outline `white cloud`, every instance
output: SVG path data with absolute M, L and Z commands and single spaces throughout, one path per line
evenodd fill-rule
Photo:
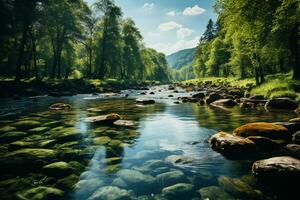
M 171 21 L 169 22 L 163 23 L 158 26 L 159 31 L 163 32 L 171 30 L 176 29 L 182 28 L 182 25 L 177 23 L 173 21 Z
M 153 10 L 154 6 L 155 6 L 154 3 L 145 3 L 142 7 L 142 9 L 146 11 L 150 11 Z
M 185 49 L 196 47 L 199 41 L 200 37 L 196 37 L 190 40 L 183 40 L 185 39 L 178 40 L 174 43 L 158 43 L 147 45 L 151 48 L 153 48 L 160 52 L 162 52 L 166 54 L 167 55 L 174 53 L 180 50 Z
M 180 39 L 184 39 L 189 36 L 196 31 L 193 30 L 188 28 L 181 27 L 181 28 L 176 31 L 177 34 L 177 38 Z
M 197 5 L 193 6 L 195 7 L 188 7 L 184 9 L 183 14 L 183 15 L 194 16 L 199 15 L 205 12 L 206 11 L 205 9 L 200 7 Z
M 166 15 L 172 17 L 176 16 L 176 12 L 174 11 L 170 11 L 166 13 Z

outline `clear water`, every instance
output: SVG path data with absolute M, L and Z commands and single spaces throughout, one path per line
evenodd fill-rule
M 174 196 L 163 195 L 163 188 L 180 183 L 193 184 L 193 189 L 188 191 L 186 195 L 178 193 L 178 199 L 201 199 L 199 189 L 211 186 L 216 186 L 225 191 L 234 199 L 255 199 L 249 191 L 239 190 L 240 184 L 234 189 L 228 188 L 217 181 L 220 176 L 225 176 L 231 178 L 238 178 L 253 189 L 260 190 L 261 188 L 255 184 L 250 174 L 253 160 L 242 160 L 236 161 L 228 160 L 211 149 L 207 141 L 210 136 L 219 131 L 231 131 L 242 124 L 250 122 L 263 121 L 267 122 L 284 121 L 294 117 L 294 113 L 286 111 L 277 111 L 268 112 L 262 108 L 254 110 L 242 109 L 238 107 L 230 109 L 224 109 L 202 106 L 193 103 L 173 104 L 177 97 L 191 95 L 186 93 L 175 93 L 163 89 L 161 93 L 154 87 L 155 95 L 146 95 L 155 99 L 156 104 L 143 106 L 135 104 L 135 98 L 140 97 L 139 91 L 123 91 L 123 94 L 117 96 L 109 95 L 78 95 L 71 97 L 63 97 L 59 98 L 47 97 L 28 98 L 20 100 L 1 100 L 0 111 L 0 126 L 12 126 L 17 121 L 23 119 L 40 121 L 42 126 L 48 125 L 47 131 L 27 135 L 22 138 L 18 138 L 19 141 L 43 141 L 47 139 L 56 139 L 52 130 L 58 127 L 62 130 L 72 127 L 79 131 L 82 137 L 76 139 L 72 138 L 68 140 L 51 144 L 46 148 L 55 150 L 58 156 L 50 162 L 64 161 L 68 162 L 75 161 L 83 166 L 79 171 L 73 172 L 79 179 L 73 183 L 73 190 L 64 189 L 67 195 L 67 199 L 87 199 L 102 188 L 108 186 L 115 186 L 129 194 L 132 199 L 177 199 Z M 51 179 L 38 169 L 28 170 L 25 165 L 24 171 L 12 169 L 1 175 L 0 186 L 0 195 L 6 199 L 13 199 L 15 194 L 38 186 L 57 187 L 58 178 Z M 134 121 L 138 124 L 133 128 L 94 125 L 84 122 L 85 117 L 104 114 L 117 113 L 124 119 Z M 71 111 L 48 111 L 48 106 L 57 102 L 71 103 L 72 107 Z M 11 148 L 11 144 L 2 141 L 0 155 L 4 163 L 6 154 L 23 147 Z M 181 177 L 159 179 L 159 174 L 175 171 L 181 173 Z M 93 138 L 107 136 L 112 142 L 106 144 L 98 145 L 93 142 Z M 105 196 L 106 199 L 128 199 L 128 195 L 123 197 L 116 195 Z M 87 108 L 100 108 L 102 112 L 96 113 L 87 111 Z M 269 196 L 272 200 L 273 196 L 267 193 L 262 193 L 259 198 Z M 66 153 L 75 150 L 79 153 L 70 154 Z M 128 98 L 123 97 L 125 93 L 130 94 Z M 173 98 L 168 98 L 168 94 L 174 94 Z M 48 122 L 57 122 L 50 126 Z M 33 148 L 29 144 L 26 148 Z

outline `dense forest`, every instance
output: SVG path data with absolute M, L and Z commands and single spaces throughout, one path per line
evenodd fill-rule
M 265 80 L 265 76 L 269 74 L 280 73 L 293 72 L 293 79 L 300 80 L 300 53 L 299 49 L 300 37 L 300 4 L 299 0 L 265 1 L 257 0 L 253 1 L 245 0 L 219 0 L 215 5 L 215 9 L 218 15 L 218 19 L 215 23 L 210 19 L 207 25 L 206 30 L 200 40 L 194 62 L 194 66 L 197 77 L 226 77 L 233 76 L 243 78 L 255 77 L 256 84 L 262 84 Z
M 164 54 L 155 51 L 144 46 L 142 36 L 132 19 L 126 19 L 122 18 L 122 10 L 111 0 L 99 0 L 90 7 L 82 0 L 1 0 L 0 5 L 1 30 L 0 34 L 0 73 L 2 77 L 13 77 L 17 81 L 26 78 L 34 77 L 39 80 L 46 78 L 55 78 L 59 79 L 76 78 L 94 78 L 99 79 L 110 78 L 131 80 L 129 79 L 168 81 L 170 78 L 170 72 Z

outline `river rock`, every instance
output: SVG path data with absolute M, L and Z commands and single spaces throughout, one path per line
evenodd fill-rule
M 21 192 L 18 192 L 16 195 L 17 199 L 26 200 L 58 200 L 63 199 L 64 195 L 64 193 L 63 191 L 56 188 L 40 186 Z
M 136 103 L 139 104 L 147 105 L 150 104 L 154 104 L 155 102 L 156 101 L 152 99 L 142 98 L 138 98 L 137 100 L 136 98 Z
M 87 180 L 81 180 L 75 185 L 76 197 L 79 199 L 86 199 L 94 193 L 98 189 L 104 186 L 105 184 L 102 180 L 98 178 L 93 178 L 97 175 L 95 175 L 88 178 L 90 179 Z
M 280 188 L 282 186 L 292 186 L 299 181 L 300 175 L 300 160 L 298 159 L 287 156 L 280 156 L 278 157 L 274 157 L 267 159 L 256 161 L 252 166 L 252 172 L 258 179 L 258 181 L 272 185 Z
M 212 102 L 211 105 L 216 106 L 229 107 L 233 107 L 237 105 L 237 103 L 231 99 L 219 99 L 219 100 Z
M 241 126 L 237 128 L 233 131 L 233 134 L 236 136 L 246 137 L 253 136 L 260 136 L 269 138 L 274 139 L 287 139 L 289 138 L 288 129 L 283 126 L 270 123 L 261 122 L 258 122 L 254 123 L 249 123 Z
M 113 123 L 113 124 L 117 126 L 129 127 L 133 127 L 137 124 L 133 121 L 127 120 L 118 120 Z
M 68 128 L 64 128 L 56 131 L 52 129 L 51 131 L 52 135 L 52 137 L 60 142 L 64 142 L 76 140 L 82 138 L 83 136 L 80 132 L 80 130 L 76 128 L 72 127 Z
M 289 135 L 290 136 L 294 133 L 298 131 L 300 131 L 300 123 L 296 122 L 276 122 L 272 124 L 279 125 L 283 126 L 288 129 Z
M 101 115 L 93 117 L 89 117 L 85 119 L 85 123 L 86 122 L 97 124 L 111 124 L 118 120 L 122 119 L 121 118 L 118 114 L 112 113 L 111 114 L 105 115 Z
M 45 174 L 49 175 L 47 176 L 52 176 L 57 178 L 58 177 L 63 177 L 67 176 L 72 173 L 72 169 L 69 165 L 68 163 L 61 161 L 62 162 L 58 162 L 52 163 L 47 165 L 42 168 Z
M 124 189 L 121 189 L 115 186 L 107 186 L 99 188 L 94 194 L 93 194 L 87 199 L 90 200 L 129 200 L 133 199 L 128 191 Z
M 275 141 L 271 140 L 270 138 L 258 136 L 250 136 L 246 138 L 254 142 L 257 148 L 262 151 L 274 151 L 281 150 L 282 148 L 282 146 Z
M 71 105 L 63 103 L 54 103 L 56 104 L 52 104 L 49 108 L 51 110 L 69 110 L 71 107 Z
M 267 102 L 265 106 L 267 108 L 284 109 L 289 109 L 293 110 L 297 108 L 298 106 L 297 102 L 289 98 L 274 98 L 276 99 L 272 99 Z
M 200 93 L 196 93 L 192 95 L 192 99 L 193 98 L 203 99 L 205 96 L 205 92 L 198 92 Z
M 300 131 L 299 131 L 295 133 L 294 133 L 292 137 L 292 142 L 296 144 L 300 144 Z
M 211 137 L 209 140 L 210 144 L 211 144 L 213 149 L 218 152 L 222 154 L 226 157 L 232 159 L 239 159 L 251 156 L 255 151 L 255 143 L 250 140 L 242 137 L 236 136 L 223 132 L 219 132 Z
M 300 117 L 296 118 L 295 118 L 288 120 L 291 122 L 293 122 L 300 123 Z
M 185 176 L 183 172 L 178 170 L 173 171 L 167 172 L 158 175 L 157 174 L 156 179 L 160 186 L 165 187 L 178 183 L 182 182 L 181 183 L 186 181 L 186 180 Z
M 194 187 L 192 184 L 184 183 L 177 183 L 177 184 L 163 188 L 162 193 L 165 196 L 169 199 L 179 200 L 186 199 L 190 199 L 193 195 L 193 191 Z
M 194 161 L 195 159 L 191 157 L 187 156 L 179 155 L 171 155 L 167 157 L 166 160 L 168 162 L 173 164 L 174 165 L 182 165 L 190 163 Z
M 148 189 L 148 191 L 155 186 L 155 181 L 156 181 L 154 177 L 150 175 L 146 175 L 141 173 L 141 172 L 134 170 L 126 169 L 122 169 L 124 170 L 120 170 L 117 174 L 121 179 L 125 181 L 128 186 L 128 187 L 133 188 L 138 187 L 139 191 L 137 192 L 147 192 Z
M 22 131 L 26 131 L 33 128 L 40 126 L 41 124 L 40 122 L 33 120 L 22 120 L 20 121 L 19 121 L 13 124 L 13 126 L 17 128 L 17 129 Z
M 212 93 L 208 95 L 205 100 L 206 104 L 209 104 L 220 99 L 221 99 L 225 98 L 221 95 L 217 93 Z
M 290 156 L 294 157 L 295 158 L 300 159 L 300 145 L 296 144 L 288 144 L 285 148 Z
M 73 191 L 75 188 L 76 183 L 79 181 L 79 177 L 77 175 L 73 174 L 70 175 L 64 178 L 60 179 L 56 182 L 55 187 L 56 187 L 64 191 Z
M 12 142 L 23 138 L 28 135 L 27 134 L 26 132 L 18 131 L 13 131 L 5 133 L 1 135 L 0 136 L 0 142 Z
M 199 190 L 198 191 L 201 197 L 201 200 L 234 200 L 234 198 L 230 196 L 230 195 L 220 188 L 216 186 L 208 186 L 210 187 L 206 187 L 202 188 Z
M 296 114 L 300 115 L 300 107 L 296 109 L 295 112 Z
M 0 133 L 4 133 L 12 131 L 15 131 L 17 129 L 15 127 L 11 126 L 4 126 L 0 128 Z
M 94 138 L 94 143 L 100 145 L 104 145 L 108 144 L 111 140 L 111 138 L 107 136 L 101 136 L 103 137 L 98 137 Z

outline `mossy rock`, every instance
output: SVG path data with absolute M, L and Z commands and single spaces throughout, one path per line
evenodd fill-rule
M 20 140 L 21 141 L 17 141 L 10 143 L 10 148 L 15 149 L 26 148 L 33 147 L 31 146 L 35 143 L 33 142 L 24 141 Z
M 272 139 L 284 139 L 286 140 L 290 138 L 288 129 L 281 125 L 272 124 L 272 123 L 261 122 L 257 122 L 255 123 L 249 123 L 239 127 L 234 130 L 233 133 L 234 135 L 244 137 L 255 136 L 259 136 L 266 137 Z
M 48 127 L 56 127 L 62 125 L 62 122 L 60 121 L 53 121 L 45 123 L 44 122 L 43 126 Z
M 163 188 L 162 193 L 163 195 L 169 199 L 189 199 L 193 196 L 193 192 L 194 186 L 192 184 L 184 183 L 177 183 L 177 184 L 167 187 Z
M 47 127 L 35 127 L 37 128 L 30 129 L 27 131 L 31 134 L 33 134 L 45 132 L 49 130 L 51 128 Z
M 17 129 L 15 127 L 11 126 L 4 126 L 0 128 L 0 133 L 4 133 L 12 131 L 15 131 Z
M 63 103 L 54 103 L 56 104 L 52 104 L 49 108 L 51 110 L 67 110 L 71 109 L 71 105 Z
M 69 164 L 72 168 L 74 172 L 75 173 L 79 175 L 84 171 L 85 167 L 84 165 L 76 161 L 70 161 Z
M 64 195 L 64 193 L 63 191 L 56 188 L 40 186 L 38 187 L 23 191 L 24 192 L 18 192 L 16 195 L 17 199 L 24 200 L 46 200 L 44 199 L 52 200 L 56 200 L 63 199 Z
M 120 119 L 122 118 L 118 115 L 119 114 L 113 113 L 110 114 L 97 116 L 93 117 L 89 117 L 85 119 L 85 122 L 96 124 L 111 124 Z
M 47 176 L 52 176 L 57 178 L 58 177 L 64 177 L 72 173 L 72 168 L 68 163 L 62 161 L 53 163 L 47 165 L 42 168 L 45 174 L 49 175 Z
M 73 174 L 70 175 L 64 178 L 60 179 L 56 182 L 55 187 L 56 187 L 64 191 L 73 191 L 75 188 L 76 183 L 79 181 L 79 177 L 77 175 Z
M 23 121 L 19 121 L 13 124 L 13 126 L 17 128 L 19 130 L 23 130 L 21 131 L 28 130 L 39 126 L 42 124 L 38 121 L 30 120 L 21 120 Z
M 108 144 L 111 140 L 110 137 L 106 136 L 104 136 L 100 137 L 94 138 L 94 143 L 100 145 L 104 145 Z
M 53 133 L 53 128 L 51 131 L 53 134 L 52 133 L 52 137 L 56 139 L 61 142 L 71 141 L 79 139 L 83 137 L 83 136 L 80 132 L 80 130 L 72 127 L 68 128 L 64 128 L 60 129 Z
M 26 132 L 18 131 L 13 131 L 5 133 L 1 135 L 0 136 L 0 142 L 10 142 L 18 140 L 23 138 L 27 136 L 27 133 Z
M 117 164 L 119 164 L 122 160 L 122 158 L 120 157 L 112 157 L 110 158 L 106 158 L 104 162 L 108 165 Z
M 107 173 L 114 173 L 118 172 L 121 168 L 120 164 L 113 164 L 115 165 L 110 165 L 106 166 L 105 171 Z
M 202 200 L 208 199 L 215 200 L 235 200 L 234 198 L 230 196 L 230 195 L 220 188 L 216 186 L 208 186 L 210 187 L 206 187 L 202 188 L 199 190 L 198 191 L 200 195 Z
M 112 140 L 107 144 L 113 148 L 116 148 L 124 146 L 123 145 L 122 141 L 118 140 Z

